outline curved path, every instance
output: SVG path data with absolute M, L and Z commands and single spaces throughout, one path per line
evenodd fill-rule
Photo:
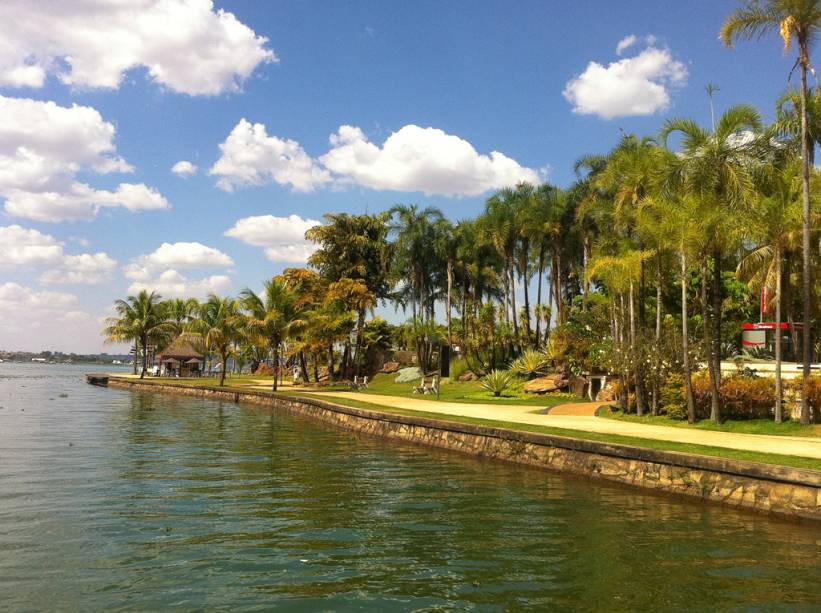
M 587 403 L 560 405 L 547 414 L 537 407 L 524 405 L 470 404 L 354 392 L 313 392 L 317 395 L 345 398 L 409 410 L 512 422 L 635 437 L 759 452 L 821 459 L 821 438 L 757 435 L 653 425 L 597 418 L 592 415 L 601 403 Z M 574 414 L 574 406 L 578 407 L 582 415 Z M 565 410 L 558 411 L 563 405 Z

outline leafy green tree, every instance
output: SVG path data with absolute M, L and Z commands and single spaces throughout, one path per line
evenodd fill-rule
M 748 40 L 764 36 L 777 29 L 784 45 L 784 54 L 789 53 L 794 41 L 797 47 L 797 57 L 793 70 L 798 67 L 801 75 L 800 94 L 801 148 L 802 170 L 802 225 L 803 311 L 804 329 L 803 340 L 803 383 L 801 423 L 808 424 L 810 420 L 809 387 L 811 352 L 812 309 L 811 250 L 810 170 L 812 141 L 809 126 L 809 98 L 807 75 L 812 68 L 810 50 L 821 30 L 821 0 L 747 0 L 727 18 L 721 29 L 720 35 L 723 42 L 731 47 L 736 40 Z
M 228 297 L 221 297 L 212 293 L 204 303 L 200 304 L 198 311 L 188 324 L 187 329 L 193 333 L 198 334 L 207 350 L 215 352 L 219 355 L 221 361 L 220 386 L 224 386 L 227 367 L 227 361 L 232 351 L 234 343 L 240 336 L 242 323 L 238 300 Z

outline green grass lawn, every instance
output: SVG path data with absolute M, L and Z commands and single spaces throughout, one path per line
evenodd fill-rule
M 540 407 L 548 407 L 575 402 L 586 402 L 587 399 L 567 394 L 555 395 L 547 394 L 541 395 L 525 394 L 522 389 L 525 382 L 520 380 L 515 382 L 502 396 L 497 398 L 482 388 L 479 381 L 460 382 L 445 379 L 441 382 L 439 399 L 443 401 L 467 403 L 530 405 Z M 421 396 L 413 393 L 413 388 L 418 382 L 395 383 L 396 374 L 378 374 L 369 383 L 369 389 L 360 391 L 365 393 L 424 399 L 436 399 L 431 395 Z
M 716 424 L 709 420 L 701 420 L 692 425 L 684 420 L 672 419 L 666 416 L 657 416 L 645 415 L 640 417 L 634 414 L 625 414 L 620 411 L 602 411 L 599 417 L 637 423 L 730 432 L 739 433 L 784 436 L 821 437 L 821 424 L 803 425 L 794 421 L 790 421 L 778 424 L 771 420 L 727 420 L 721 424 Z
M 763 453 L 684 443 L 578 430 L 485 419 L 395 408 L 378 404 L 343 397 L 323 398 L 322 394 L 316 394 L 297 392 L 287 392 L 288 395 L 305 396 L 349 407 L 368 409 L 394 414 L 493 427 L 553 435 L 646 448 L 678 452 L 736 460 L 741 460 L 806 469 L 821 470 L 821 460 L 794 456 Z

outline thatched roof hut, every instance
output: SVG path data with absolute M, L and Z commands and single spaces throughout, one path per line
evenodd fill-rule
M 201 362 L 204 356 L 193 345 L 188 339 L 181 335 L 176 338 L 172 343 L 156 355 L 156 360 L 159 362 L 173 361 L 187 363 Z

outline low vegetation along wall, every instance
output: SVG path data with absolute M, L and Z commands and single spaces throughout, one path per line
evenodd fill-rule
M 164 384 L 149 384 L 127 379 L 110 378 L 108 385 L 115 387 L 186 395 L 238 402 L 246 402 L 288 411 L 361 433 L 444 448 L 489 458 L 552 469 L 583 476 L 642 487 L 769 513 L 821 520 L 821 472 L 636 447 L 416 417 L 401 416 L 377 411 L 345 407 L 323 401 L 271 393 Z

